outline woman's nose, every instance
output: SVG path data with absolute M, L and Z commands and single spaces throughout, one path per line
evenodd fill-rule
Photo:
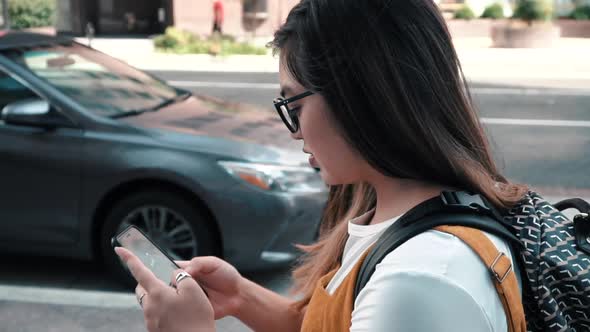
M 291 135 L 292 139 L 297 140 L 302 140 L 303 138 L 301 134 L 301 130 L 299 127 L 298 129 L 295 133 L 291 132 Z

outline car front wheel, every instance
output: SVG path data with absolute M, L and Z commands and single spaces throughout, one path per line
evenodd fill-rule
M 132 224 L 142 231 L 165 252 L 175 260 L 189 260 L 196 256 L 217 255 L 219 244 L 214 242 L 216 238 L 210 224 L 213 220 L 207 220 L 206 215 L 199 210 L 196 203 L 192 204 L 185 198 L 175 193 L 162 191 L 146 191 L 130 195 L 116 202 L 107 216 L 102 228 L 100 241 L 102 256 L 107 267 L 122 283 L 130 286 L 136 284 L 114 252 L 110 242 L 112 237 Z

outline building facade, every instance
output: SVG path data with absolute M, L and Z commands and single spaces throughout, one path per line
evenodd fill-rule
M 275 30 L 283 23 L 292 7 L 296 5 L 300 0 L 222 0 L 224 7 L 224 17 L 223 32 L 235 36 L 253 35 L 266 36 L 272 35 Z M 212 29 L 213 15 L 213 4 L 214 0 L 174 0 L 173 17 L 174 15 L 174 26 L 181 29 L 187 30 L 200 35 L 206 35 L 210 33 Z
M 97 34 L 148 34 L 159 33 L 167 26 L 173 24 L 172 9 L 173 0 L 56 0 L 57 8 L 56 31 L 76 35 L 85 35 L 90 25 Z
M 146 35 L 162 33 L 169 25 L 201 35 L 210 35 L 213 25 L 213 4 L 215 0 L 56 0 L 58 10 L 56 28 L 58 32 L 77 35 L 85 35 L 90 25 L 96 34 L 105 35 Z M 235 36 L 270 36 L 285 20 L 289 12 L 300 0 L 222 0 L 224 14 L 223 33 Z M 478 16 L 486 6 L 496 2 L 503 4 L 506 16 L 510 16 L 515 0 L 433 0 L 444 10 L 453 11 L 464 4 L 469 5 Z M 556 14 L 565 16 L 574 8 L 574 4 L 585 3 L 590 4 L 590 0 L 554 0 L 556 7 Z
M 61 33 L 77 35 L 85 35 L 90 26 L 96 34 L 105 35 L 145 35 L 161 33 L 169 26 L 174 26 L 201 35 L 207 35 L 211 33 L 213 21 L 213 6 L 214 0 L 57 0 L 57 11 L 56 30 Z M 271 35 L 286 18 L 289 10 L 301 0 L 222 0 L 224 12 L 223 32 L 234 36 L 255 35 Z

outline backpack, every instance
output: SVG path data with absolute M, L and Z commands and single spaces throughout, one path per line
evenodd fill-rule
M 362 265 L 357 278 L 354 293 L 354 299 L 366 284 L 382 259 L 393 250 L 414 236 L 431 229 L 441 230 L 458 236 L 476 252 L 489 268 L 495 285 L 504 306 L 508 321 L 509 331 L 571 331 L 575 332 L 590 331 L 590 204 L 581 199 L 570 199 L 551 205 L 536 193 L 531 191 L 505 215 L 500 215 L 483 196 L 462 191 L 443 191 L 440 196 L 425 201 L 409 211 L 386 230 L 371 248 Z M 520 296 L 511 264 L 480 231 L 485 231 L 507 240 L 513 252 L 522 277 L 522 300 Z M 582 212 L 570 220 L 560 212 L 570 208 L 575 208 Z

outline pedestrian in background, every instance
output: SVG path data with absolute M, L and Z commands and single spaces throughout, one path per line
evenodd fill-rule
M 509 182 L 499 171 L 473 103 L 444 19 L 433 0 L 302 0 L 291 12 L 271 44 L 280 57 L 279 72 L 281 96 L 273 101 L 292 138 L 301 141 L 312 167 L 319 169 L 323 180 L 330 186 L 330 195 L 323 217 L 318 243 L 304 247 L 306 254 L 293 274 L 296 299 L 282 296 L 242 277 L 233 266 L 216 257 L 199 257 L 178 264 L 195 279 L 184 277 L 175 290 L 159 280 L 131 253 L 121 248 L 116 249 L 139 282 L 136 293 L 141 301 L 149 331 L 214 331 L 214 320 L 230 315 L 236 317 L 256 331 L 402 331 L 505 332 L 509 330 L 507 316 L 488 269 L 475 252 L 456 236 L 435 229 L 416 236 L 385 257 L 356 299 L 354 295 L 355 278 L 368 251 L 383 232 L 416 206 L 440 197 L 442 191 L 463 190 L 481 195 L 503 214 L 517 204 L 527 192 L 527 186 Z M 508 241 L 483 232 L 515 267 L 510 273 L 520 273 Z
M 222 0 L 214 0 L 213 7 L 213 34 L 218 33 L 220 36 L 222 33 L 222 28 L 224 17 L 224 8 Z

